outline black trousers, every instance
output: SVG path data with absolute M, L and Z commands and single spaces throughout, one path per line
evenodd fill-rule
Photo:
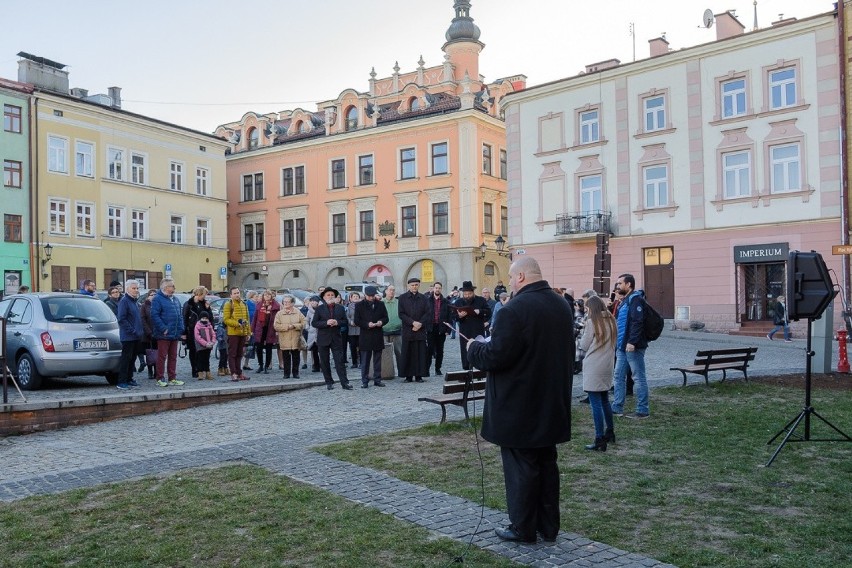
M 525 540 L 535 540 L 537 531 L 547 538 L 555 538 L 560 528 L 559 492 L 560 481 L 557 463 L 557 451 L 555 446 L 540 448 L 514 448 L 500 447 L 503 464 L 507 505 L 510 522 Z
M 370 371 L 371 361 L 372 359 L 373 377 L 374 383 L 377 384 L 381 381 L 382 350 L 367 350 L 359 352 L 361 360 L 360 365 L 362 384 L 368 384 L 370 380 Z
M 444 353 L 444 346 L 447 334 L 442 331 L 435 331 L 427 333 L 428 356 L 430 361 L 434 361 L 434 364 L 436 375 L 442 366 Z
M 320 364 L 324 379 L 327 385 L 332 385 L 334 382 L 331 372 L 330 359 L 330 353 L 334 360 L 335 370 L 341 385 L 348 385 L 349 382 L 346 374 L 345 361 L 345 351 L 342 343 L 325 346 L 318 346 Z
M 470 369 L 470 365 L 468 361 L 467 354 L 467 346 L 468 340 L 463 338 L 459 335 L 459 340 L 461 359 L 462 367 L 465 371 Z
M 135 368 L 135 359 L 139 341 L 133 340 L 131 341 L 125 341 L 121 342 L 122 347 L 119 365 L 118 376 L 119 377 L 118 384 L 127 384 L 132 380 Z
M 293 378 L 299 378 L 299 371 L 300 353 L 298 349 L 292 350 L 281 350 L 283 358 L 284 375 L 286 379 L 292 375 Z

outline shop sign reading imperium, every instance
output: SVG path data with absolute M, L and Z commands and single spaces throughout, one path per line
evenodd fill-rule
M 783 262 L 788 259 L 789 247 L 789 243 L 772 243 L 768 244 L 748 245 L 734 247 L 734 263 L 758 263 Z

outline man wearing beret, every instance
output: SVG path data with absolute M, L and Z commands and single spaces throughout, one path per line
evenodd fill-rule
M 405 377 L 405 382 L 412 382 L 412 378 L 418 382 L 423 382 L 423 377 L 428 371 L 429 362 L 427 356 L 427 348 L 426 343 L 429 318 L 429 305 L 425 296 L 419 293 L 420 279 L 413 277 L 408 280 L 408 291 L 400 296 L 398 313 L 402 323 L 401 333 L 402 347 L 402 368 L 399 374 Z
M 382 329 L 388 322 L 388 314 L 385 305 L 381 300 L 381 296 L 375 286 L 366 286 L 364 300 L 356 304 L 354 315 L 354 324 L 360 327 L 359 340 L 359 347 L 361 355 L 361 372 L 362 388 L 368 388 L 370 379 L 370 361 L 373 360 L 373 380 L 376 387 L 385 387 L 381 379 L 381 367 L 382 351 L 384 347 L 384 335 Z
M 348 380 L 344 360 L 344 342 L 339 328 L 347 322 L 345 308 L 335 300 L 339 295 L 338 291 L 329 286 L 322 291 L 322 302 L 316 307 L 311 325 L 317 329 L 317 342 L 321 368 L 328 390 L 332 390 L 334 386 L 330 365 L 330 351 L 334 361 L 336 373 L 343 389 L 348 390 L 353 389 Z

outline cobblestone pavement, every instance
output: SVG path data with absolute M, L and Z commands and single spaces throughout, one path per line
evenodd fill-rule
M 0 439 L 3 467 L 0 471 L 0 500 L 9 501 L 37 494 L 49 493 L 236 460 L 251 462 L 425 527 L 438 534 L 467 542 L 482 512 L 479 504 L 406 483 L 375 471 L 327 458 L 311 451 L 310 447 L 338 440 L 393 431 L 439 421 L 440 408 L 416 401 L 418 397 L 436 392 L 439 380 L 433 376 L 421 384 L 391 380 L 386 388 L 360 389 L 357 370 L 348 370 L 355 390 L 308 388 L 282 394 L 15 437 Z M 672 365 L 690 363 L 697 349 L 754 344 L 760 348 L 750 374 L 756 376 L 805 371 L 804 340 L 789 343 L 706 333 L 666 331 L 662 338 L 652 344 L 646 355 L 650 386 L 681 384 L 681 374 L 667 370 Z M 659 562 L 563 531 L 554 545 L 519 546 L 498 541 L 491 530 L 507 522 L 504 512 L 485 508 L 483 521 L 472 543 L 530 566 L 659 566 Z M 55 388 L 26 393 L 32 402 L 123 395 L 99 377 L 55 384 Z M 190 381 L 188 363 L 182 359 L 179 374 L 187 384 L 169 389 L 202 389 L 212 382 L 220 388 L 223 381 Z M 457 342 L 447 341 L 444 370 L 460 368 Z M 253 385 L 284 380 L 277 373 L 268 375 L 251 374 Z M 448 420 L 463 418 L 460 408 L 448 408 Z M 307 373 L 302 380 L 315 383 L 320 375 Z M 580 396 L 579 377 L 575 381 L 575 394 Z M 144 379 L 144 389 L 158 389 Z M 17 400 L 17 393 L 10 392 L 10 402 Z M 698 376 L 691 384 L 704 383 Z

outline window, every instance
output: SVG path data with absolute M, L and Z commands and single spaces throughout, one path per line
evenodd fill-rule
M 656 165 L 643 168 L 643 180 L 645 192 L 645 208 L 651 208 L 662 207 L 668 205 L 668 167 L 665 165 Z
M 499 151 L 500 163 L 500 178 L 506 181 L 507 177 L 507 152 L 504 148 Z
M 263 235 L 263 223 L 248 223 L 243 226 L 243 250 L 264 250 Z
M 170 189 L 176 191 L 184 191 L 183 174 L 183 164 L 178 162 L 170 162 Z
M 136 153 L 131 153 L 131 181 L 135 184 L 144 185 L 146 180 L 146 161 L 144 155 Z
M 492 175 L 492 146 L 487 144 L 483 144 L 482 149 L 482 173 L 486 175 Z
M 793 106 L 797 103 L 796 88 L 796 67 L 786 68 L 769 72 L 769 87 L 770 109 L 778 109 Z
M 790 191 L 797 191 L 802 190 L 800 150 L 800 145 L 797 143 L 775 146 L 770 147 L 771 173 L 771 193 L 780 193 Z
M 249 150 L 258 148 L 259 144 L 259 130 L 256 128 L 251 128 L 248 133 L 248 146 Z
M 336 160 L 332 160 L 331 165 L 332 189 L 340 189 L 346 187 L 345 170 L 345 159 L 338 159 Z
M 305 218 L 299 218 L 291 220 L 284 220 L 284 247 L 298 247 L 305 246 Z
M 489 234 L 493 234 L 493 205 L 490 203 L 483 203 L 483 233 Z
M 21 133 L 22 131 L 22 111 L 21 107 L 5 104 L 4 105 L 4 132 Z
M 113 147 L 107 147 L 108 178 L 119 181 L 123 180 L 123 150 Z
M 345 127 L 347 131 L 356 129 L 358 126 L 358 109 L 354 106 L 350 106 L 347 110 L 346 114 Z
M 119 238 L 124 236 L 123 232 L 124 224 L 125 209 L 122 207 L 110 206 L 108 207 L 107 226 L 107 231 L 109 236 Z
M 94 237 L 94 232 L 93 222 L 94 216 L 94 204 L 81 202 L 77 202 L 75 206 L 76 208 L 76 236 L 81 237 Z
M 750 154 L 748 151 L 727 153 L 722 155 L 724 196 L 726 198 L 734 198 L 747 196 L 751 194 L 751 173 Z
M 373 164 L 373 155 L 367 155 L 365 156 L 359 156 L 359 185 L 370 185 L 374 183 Z
M 580 144 L 588 144 L 600 141 L 600 134 L 599 113 L 598 109 L 579 113 L 579 124 L 580 134 L 579 138 Z
M 4 214 L 4 242 L 13 242 L 22 243 L 22 215 L 16 215 Z
M 445 141 L 441 143 L 433 144 L 431 147 L 432 155 L 431 159 L 432 165 L 432 175 L 448 174 L 448 145 Z
M 296 167 L 286 168 L 282 170 L 282 191 L 285 196 L 305 193 L 304 172 L 304 166 L 298 166 Z
M 174 244 L 182 244 L 184 241 L 184 217 L 172 215 L 170 218 L 170 242 Z
M 416 177 L 416 152 L 415 148 L 407 148 L 400 150 L 400 180 L 413 179 Z
M 207 196 L 209 191 L 209 185 L 210 173 L 209 169 L 201 167 L 196 167 L 196 194 L 202 196 Z
M 48 136 L 48 170 L 52 172 L 63 173 L 68 173 L 67 157 L 68 149 L 68 140 L 55 136 Z
M 209 231 L 210 221 L 206 219 L 197 219 L 196 224 L 196 244 L 199 246 L 209 246 Z
M 648 132 L 664 129 L 666 125 L 665 108 L 665 97 L 661 95 L 659 96 L 654 96 L 643 99 L 643 105 L 645 121 L 645 131 Z
M 49 202 L 49 229 L 51 234 L 66 235 L 69 233 L 67 222 L 68 210 L 68 201 L 64 200 L 51 199 Z
M 346 213 L 341 213 L 332 215 L 332 243 L 341 243 L 346 242 Z
M 263 173 L 247 174 L 243 176 L 243 201 L 263 200 Z
M 82 177 L 94 177 L 94 145 L 90 143 L 79 141 L 75 141 L 75 159 L 76 175 Z
M 131 210 L 131 238 L 138 240 L 145 240 L 147 233 L 147 213 L 143 210 Z
M 416 206 L 406 206 L 401 208 L 402 224 L 402 237 L 416 237 Z
M 4 186 L 12 188 L 22 188 L 22 161 L 4 160 Z
M 448 234 L 449 230 L 448 202 L 432 203 L 432 214 L 433 226 L 432 230 L 433 234 Z
M 420 102 L 418 98 L 416 97 L 411 97 L 409 100 L 409 107 L 410 111 L 414 111 L 420 109 Z
M 746 114 L 746 86 L 745 79 L 741 78 L 721 83 L 722 110 L 721 114 L 722 118 L 729 118 Z
M 585 215 L 602 209 L 602 175 L 592 175 L 579 178 L 580 186 L 580 213 Z
M 505 236 L 508 235 L 508 207 L 502 205 L 501 210 L 501 232 L 500 234 Z
M 365 241 L 374 240 L 374 212 L 370 210 L 368 211 L 362 211 L 359 213 L 360 235 L 360 240 Z

